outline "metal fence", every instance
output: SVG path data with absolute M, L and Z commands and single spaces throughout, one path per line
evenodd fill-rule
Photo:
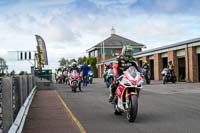
M 34 85 L 33 84 L 33 77 L 30 75 L 24 75 L 26 76 L 7 77 L 0 78 L 0 133 L 7 133 L 7 132 L 15 119 L 18 113 L 20 108 L 23 104 L 31 91 Z

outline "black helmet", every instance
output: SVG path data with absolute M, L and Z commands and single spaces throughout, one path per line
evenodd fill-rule
M 75 62 L 73 62 L 72 65 L 73 69 L 75 67 L 77 67 L 77 63 Z

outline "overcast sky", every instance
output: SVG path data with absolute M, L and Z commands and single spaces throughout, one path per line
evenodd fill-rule
M 26 50 L 36 50 L 36 45 L 35 34 L 41 35 L 46 43 L 49 60 L 50 68 L 58 66 L 58 60 L 62 57 L 71 59 L 86 55 L 86 50 L 106 38 L 110 36 L 112 25 L 116 30 L 116 34 L 117 34 L 132 40 L 146 45 L 148 49 L 170 44 L 194 38 L 200 37 L 200 0 L 0 0 L 0 56 L 6 58 L 9 66 L 9 70 L 14 70 L 19 71 L 23 69 L 28 71 L 31 64 L 28 62 L 12 62 L 17 59 L 14 57 L 16 56 L 7 51 Z

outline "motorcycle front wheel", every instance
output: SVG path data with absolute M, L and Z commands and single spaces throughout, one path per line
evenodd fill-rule
M 93 79 L 91 77 L 90 82 L 91 85 L 93 83 Z
M 74 92 L 76 92 L 76 87 L 72 87 L 72 92 L 76 93 Z
M 167 77 L 163 76 L 163 84 L 167 83 L 166 82 L 166 78 Z
M 134 122 L 137 116 L 138 108 L 138 99 L 136 95 L 131 95 L 129 107 L 127 114 L 127 118 L 129 122 Z
M 113 81 L 113 77 L 112 79 L 111 77 L 107 79 L 106 84 L 106 85 L 108 89 Z

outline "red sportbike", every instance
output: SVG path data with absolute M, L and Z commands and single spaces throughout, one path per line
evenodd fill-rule
M 123 113 L 127 113 L 127 118 L 129 122 L 134 122 L 137 116 L 138 108 L 138 100 L 140 91 L 144 82 L 144 81 L 141 75 L 137 70 L 135 67 L 131 66 L 124 72 L 124 74 L 117 79 L 119 83 L 118 87 L 117 87 L 115 96 L 113 101 L 114 103 L 114 111 L 115 115 L 120 115 Z
M 72 89 L 73 92 L 76 92 L 76 90 L 78 87 L 81 92 L 81 77 L 80 73 L 77 72 L 77 70 L 73 70 L 69 75 L 69 84 Z

